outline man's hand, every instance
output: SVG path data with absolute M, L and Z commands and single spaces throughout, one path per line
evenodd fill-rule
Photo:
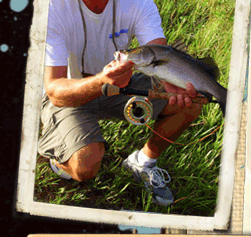
M 183 107 L 184 105 L 189 108 L 191 108 L 193 104 L 192 99 L 197 97 L 197 93 L 194 88 L 193 84 L 189 82 L 186 85 L 186 90 L 175 86 L 169 83 L 165 82 L 163 82 L 164 87 L 166 91 L 166 92 L 179 94 L 176 96 L 172 96 L 169 101 L 169 105 L 172 106 L 176 105 L 176 103 L 179 107 Z
M 126 87 L 129 83 L 130 79 L 132 75 L 132 69 L 134 65 L 133 63 L 129 62 L 121 63 L 114 60 L 104 67 L 101 73 L 102 82 L 105 83 L 123 88 Z

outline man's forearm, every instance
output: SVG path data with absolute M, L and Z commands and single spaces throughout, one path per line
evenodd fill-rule
M 102 95 L 101 91 L 103 84 L 107 83 L 113 85 L 118 86 L 122 88 L 128 85 L 129 82 L 132 75 L 132 68 L 134 64 L 129 62 L 123 63 L 121 64 L 113 61 L 104 67 L 102 71 L 94 76 L 88 76 L 82 79 L 67 79 L 67 67 L 65 66 L 49 67 L 48 65 L 45 69 L 45 76 L 44 78 L 46 94 L 54 105 L 60 107 L 76 107 L 85 104 L 90 101 Z
M 60 107 L 76 107 L 86 103 L 102 95 L 101 88 L 103 84 L 100 79 L 98 75 L 94 76 L 90 76 L 86 78 L 80 79 L 73 79 L 61 78 L 53 81 L 46 87 L 46 92 L 49 98 L 54 105 Z

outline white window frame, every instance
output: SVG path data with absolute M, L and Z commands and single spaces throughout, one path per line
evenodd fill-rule
M 99 223 L 116 224 L 134 226 L 141 226 L 159 228 L 170 228 L 202 230 L 227 229 L 228 225 L 231 208 L 235 170 L 235 159 L 238 142 L 240 126 L 242 102 L 244 89 L 247 64 L 247 42 L 248 26 L 250 7 L 250 0 L 236 0 L 236 6 L 230 68 L 226 114 L 225 120 L 223 150 L 222 151 L 218 193 L 216 211 L 213 217 L 190 216 L 167 214 L 156 214 L 121 211 L 117 211 L 52 204 L 38 202 L 34 201 L 35 174 L 40 116 L 40 110 L 43 87 L 44 59 L 49 0 L 34 0 L 34 12 L 30 34 L 31 45 L 29 50 L 27 67 L 26 72 L 26 79 L 22 128 L 22 134 L 18 175 L 16 210 L 20 212 L 28 213 L 32 215 Z

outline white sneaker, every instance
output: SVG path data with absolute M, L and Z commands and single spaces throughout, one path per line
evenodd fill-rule
M 54 159 L 50 159 L 50 165 L 53 171 L 61 177 L 61 178 L 69 180 L 73 178 L 70 176 L 70 174 L 69 174 L 60 168 L 59 169 L 56 165 L 56 160 Z
M 172 203 L 174 199 L 171 190 L 165 185 L 171 181 L 171 180 L 170 176 L 166 170 L 157 167 L 156 165 L 157 161 L 154 163 L 146 167 L 147 166 L 140 166 L 138 162 L 138 155 L 139 151 L 135 151 L 125 160 L 123 161 L 122 166 L 123 166 L 131 171 L 134 178 L 137 182 L 139 182 L 144 181 L 145 186 L 147 190 L 147 191 L 152 193 L 152 198 L 154 203 L 156 203 L 160 205 L 166 206 Z M 164 175 L 165 173 L 168 177 L 168 181 L 165 180 Z

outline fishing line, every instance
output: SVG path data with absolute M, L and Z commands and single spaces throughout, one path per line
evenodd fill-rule
M 85 20 L 84 16 L 80 2 L 80 0 L 78 0 L 80 12 L 81 14 L 83 26 L 84 32 L 84 46 L 82 54 L 82 76 L 84 73 L 84 54 L 86 49 L 87 43 L 87 33 Z
M 189 145 L 194 144 L 203 140 L 211 135 L 221 128 L 224 124 L 224 123 L 221 125 L 212 132 L 204 137 L 200 139 L 197 141 L 186 144 L 176 143 L 166 138 L 158 133 L 147 124 L 145 124 L 150 130 L 163 139 L 169 142 L 170 143 L 178 145 Z
M 182 198 L 181 198 L 173 202 L 171 205 L 173 207 L 174 204 L 178 202 L 187 198 L 188 197 L 184 197 Z
M 115 50 L 118 51 L 118 50 L 115 40 L 115 36 L 116 38 L 115 33 L 115 27 L 116 15 L 116 11 L 115 0 L 113 0 L 113 30 L 112 37 L 113 43 L 115 47 Z

